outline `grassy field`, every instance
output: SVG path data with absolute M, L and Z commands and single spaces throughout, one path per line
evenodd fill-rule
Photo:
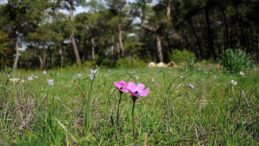
M 1 73 L 0 78 L 0 145 L 31 145 L 35 146 L 42 145 L 135 145 L 155 146 L 176 145 L 231 145 L 236 146 L 259 145 L 259 69 L 253 69 L 244 71 L 245 75 L 235 74 L 230 74 L 212 67 L 210 69 L 206 67 L 193 69 L 184 67 L 163 69 L 150 69 L 146 68 L 136 69 L 99 69 L 95 79 L 91 80 L 89 77 L 90 70 L 86 68 L 82 68 L 70 67 L 70 68 L 50 70 L 45 74 L 41 71 L 28 71 L 20 70 L 11 76 L 5 73 Z M 129 95 L 123 94 L 120 110 L 120 119 L 118 125 L 116 118 L 119 95 L 112 82 L 120 80 L 141 82 L 150 88 L 150 93 L 147 97 L 137 100 L 136 104 L 135 115 L 136 138 L 135 143 L 132 136 L 132 118 L 131 113 L 132 101 Z M 24 81 L 9 81 L 14 77 L 24 79 Z M 48 85 L 48 79 L 53 79 L 54 83 L 53 86 Z M 231 80 L 237 81 L 237 85 L 232 85 Z M 27 77 L 34 75 L 33 80 Z

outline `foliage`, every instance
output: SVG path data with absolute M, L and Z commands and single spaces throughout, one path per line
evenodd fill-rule
M 13 45 L 11 45 L 12 43 L 12 39 L 11 41 L 7 33 L 4 32 L 0 30 L 0 68 L 1 68 L 8 65 L 10 60 L 7 59 L 10 55 L 12 51 L 13 50 L 8 49 Z
M 90 68 L 94 68 L 96 65 L 96 61 L 94 60 L 87 60 L 89 61 L 84 61 L 83 64 L 84 67 Z
M 172 61 L 176 62 L 177 63 L 182 63 L 193 64 L 196 60 L 195 54 L 194 53 L 184 49 L 183 51 L 179 50 L 177 50 L 173 51 L 173 52 L 170 57 Z
M 8 0 L 0 4 L 0 34 L 7 37 L 4 42 L 0 44 L 1 55 L 0 62 L 1 66 L 6 66 L 11 67 L 14 59 L 16 40 L 21 40 L 20 44 L 26 44 L 23 48 L 29 48 L 36 54 L 30 53 L 24 53 L 26 60 L 20 59 L 19 64 L 24 64 L 23 68 L 42 67 L 40 63 L 30 63 L 39 61 L 37 56 L 43 56 L 43 50 L 48 50 L 45 54 L 50 63 L 48 67 L 56 67 L 65 66 L 73 64 L 75 59 L 79 57 L 82 62 L 95 58 L 94 55 L 105 56 L 116 56 L 116 59 L 108 58 L 103 59 L 104 64 L 111 66 L 116 66 L 116 60 L 125 56 L 140 56 L 148 60 L 156 61 L 157 57 L 164 62 L 174 58 L 168 52 L 174 52 L 174 48 L 192 50 L 195 54 L 198 60 L 202 60 L 210 58 L 217 60 L 222 52 L 228 48 L 242 48 L 249 52 L 253 53 L 257 62 L 259 61 L 258 44 L 258 22 L 256 16 L 259 2 L 250 0 L 228 0 L 224 3 L 219 0 L 185 0 L 181 1 L 173 0 L 165 0 L 153 2 L 152 0 L 141 0 L 133 1 L 129 3 L 125 0 L 106 0 L 102 1 L 96 0 L 33 0 Z M 187 61 L 188 65 L 193 66 L 194 61 L 191 59 Z M 88 11 L 78 13 L 77 9 L 84 9 Z M 61 55 L 63 58 L 62 65 L 60 65 Z M 71 44 L 71 38 L 73 38 L 74 45 Z M 181 60 L 186 63 L 186 58 Z
M 116 67 L 121 68 L 132 68 L 137 67 L 135 68 L 141 67 L 145 67 L 146 65 L 146 63 L 144 61 L 137 57 L 129 57 L 127 58 L 122 58 L 118 59 L 116 63 Z
M 220 58 L 220 64 L 222 64 L 224 68 L 228 71 L 232 73 L 240 72 L 240 71 L 248 68 L 251 67 L 251 66 L 253 62 L 251 57 L 245 52 L 239 49 L 235 50 L 231 49 L 227 49 L 227 50 L 223 52 Z

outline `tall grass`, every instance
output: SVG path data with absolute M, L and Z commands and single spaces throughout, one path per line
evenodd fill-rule
M 87 68 L 68 68 L 61 70 L 51 70 L 45 75 L 38 71 L 20 71 L 13 76 L 25 79 L 25 83 L 12 83 L 4 72 L 0 74 L 0 145 L 3 143 L 21 145 L 129 145 L 133 144 L 132 133 L 132 102 L 130 96 L 122 96 L 120 105 L 120 123 L 121 131 L 119 131 L 115 122 L 118 104 L 118 94 L 113 85 L 114 81 L 122 79 L 127 80 L 133 80 L 136 82 L 143 82 L 151 91 L 149 96 L 141 99 L 136 102 L 134 119 L 135 121 L 136 145 L 254 145 L 258 145 L 259 118 L 259 86 L 258 69 L 247 70 L 245 76 L 234 75 L 211 69 L 190 69 L 186 68 L 170 69 L 101 69 L 94 80 L 90 80 L 88 76 L 89 72 Z M 36 74 L 38 78 L 31 81 L 26 80 L 30 74 Z M 53 78 L 55 83 L 52 87 L 48 86 L 47 80 Z M 237 80 L 237 85 L 233 86 L 230 82 L 232 80 Z M 82 73 L 83 77 L 79 78 L 74 76 L 78 73 Z M 195 88 L 190 88 L 187 84 L 192 84 Z

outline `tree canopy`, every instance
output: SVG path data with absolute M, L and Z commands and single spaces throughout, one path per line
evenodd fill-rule
M 89 1 L 83 0 L 48 0 L 44 1 L 40 0 L 10 0 L 0 4 L 0 64 L 1 68 L 9 66 L 18 67 L 55 67 L 90 61 L 97 62 L 112 62 L 124 57 L 140 57 L 146 61 L 167 62 L 171 60 L 170 55 L 176 50 L 188 50 L 194 53 L 198 59 L 212 59 L 217 60 L 221 53 L 228 49 L 241 49 L 251 54 L 255 60 L 259 61 L 259 1 L 251 0 L 227 0 L 223 2 L 219 0 L 137 0 L 133 1 L 119 0 L 103 0 L 105 1 L 93 0 Z M 79 6 L 87 11 L 80 13 L 75 13 Z

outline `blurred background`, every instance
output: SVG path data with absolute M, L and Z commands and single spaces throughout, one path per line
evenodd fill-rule
M 238 50 L 247 54 L 255 63 L 259 61 L 259 0 L 144 0 L 0 0 L 0 69 L 11 68 L 15 69 L 20 68 L 33 69 L 61 67 L 78 64 L 91 67 L 97 65 L 102 65 L 106 67 L 115 67 L 126 66 L 133 63 L 138 67 L 149 62 L 166 62 L 181 60 L 182 57 L 189 58 L 194 58 L 195 61 L 205 60 L 209 62 L 218 62 L 222 55 L 227 50 Z

